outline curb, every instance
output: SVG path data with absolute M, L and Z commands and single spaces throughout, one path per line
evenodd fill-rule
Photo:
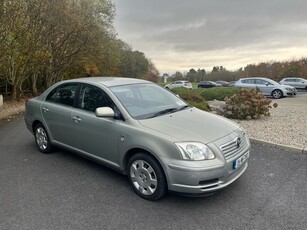
M 286 150 L 292 151 L 303 154 L 307 154 L 307 147 L 303 148 L 303 149 L 295 147 L 284 145 L 274 143 L 266 141 L 260 140 L 261 139 L 250 138 L 251 143 L 257 143 L 266 145 L 274 148 Z

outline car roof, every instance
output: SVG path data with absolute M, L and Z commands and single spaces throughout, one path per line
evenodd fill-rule
M 282 80 L 289 79 L 304 79 L 300 77 L 285 77 L 287 78 L 283 78 Z
M 256 79 L 267 80 L 271 80 L 271 79 L 263 77 L 250 77 L 248 78 L 241 78 L 240 80 L 252 79 Z
M 71 82 L 90 83 L 97 83 L 103 85 L 107 87 L 117 86 L 122 85 L 133 84 L 148 83 L 152 83 L 152 82 L 140 79 L 131 78 L 115 77 L 88 77 L 86 78 L 81 78 L 73 79 L 65 81 L 66 82 Z

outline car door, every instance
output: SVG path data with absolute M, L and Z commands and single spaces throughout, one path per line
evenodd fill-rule
M 274 85 L 271 83 L 265 80 L 261 79 L 257 79 L 255 80 L 256 86 L 262 93 L 262 94 L 267 95 L 271 95 L 272 92 L 274 88 Z
M 175 88 L 180 87 L 180 82 L 178 81 L 174 81 L 176 82 L 173 82 L 170 86 L 171 89 Z
M 295 79 L 296 81 L 296 86 L 294 87 L 299 88 L 305 88 L 306 85 L 305 80 L 299 78 Z
M 239 85 L 242 87 L 246 87 L 256 89 L 257 84 L 256 86 L 255 81 L 255 79 L 245 79 L 241 81 L 243 83 Z
M 290 79 L 286 79 L 286 85 L 289 85 L 297 88 L 298 86 L 298 84 L 297 79 L 292 78 Z
M 72 112 L 71 116 L 72 124 L 71 128 L 72 146 L 84 154 L 89 154 L 93 157 L 106 162 L 118 168 L 119 161 L 118 156 L 119 128 L 121 120 L 117 120 L 112 117 L 98 117 L 94 114 L 97 107 L 110 107 L 115 110 L 115 104 L 103 90 L 95 86 L 87 84 L 82 84 L 80 88 L 76 109 Z
M 70 133 L 69 133 L 71 122 L 71 115 L 73 107 L 75 101 L 75 97 L 78 87 L 78 83 L 66 83 L 68 84 L 63 84 L 57 87 L 50 92 L 47 96 L 45 101 L 41 105 L 41 110 L 45 125 L 46 125 L 52 140 L 69 146 L 70 140 Z

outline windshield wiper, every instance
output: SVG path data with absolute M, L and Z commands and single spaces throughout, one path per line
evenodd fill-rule
M 177 108 L 170 108 L 162 110 L 156 113 L 149 117 L 150 118 L 156 117 L 162 115 L 170 113 L 175 112 L 182 110 L 183 110 L 190 107 L 190 105 L 184 105 L 184 106 Z
M 177 110 L 175 111 L 178 111 L 183 110 L 192 106 L 189 105 L 184 105 L 184 106 L 177 108 Z
M 169 109 L 165 109 L 155 113 L 151 116 L 148 118 L 151 118 L 166 114 L 176 111 L 177 111 L 177 108 L 167 108 Z

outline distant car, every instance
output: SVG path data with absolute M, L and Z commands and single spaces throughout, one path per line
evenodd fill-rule
M 235 84 L 235 86 L 242 87 L 247 87 L 257 89 L 259 89 L 263 95 L 267 96 L 271 96 L 276 99 L 277 99 L 288 96 L 289 95 L 295 95 L 297 94 L 297 90 L 293 87 L 288 85 L 282 85 L 268 78 L 253 77 L 251 78 L 243 78 L 238 80 Z
M 229 82 L 225 81 L 216 81 L 217 84 L 221 84 L 223 86 L 229 86 Z
M 229 84 L 229 86 L 234 86 L 236 82 L 237 81 L 230 81 Z
M 230 185 L 244 173 L 248 166 L 248 159 L 250 155 L 250 141 L 243 128 L 234 122 L 222 117 L 201 110 L 191 106 L 171 92 L 151 82 L 138 79 L 97 77 L 68 80 L 56 83 L 39 96 L 26 101 L 25 121 L 28 129 L 34 136 L 38 150 L 44 153 L 49 153 L 56 146 L 66 149 L 116 170 L 128 176 L 131 185 L 137 194 L 148 200 L 157 200 L 163 197 L 168 190 L 193 196 L 207 193 L 211 194 Z
M 307 80 L 302 78 L 288 77 L 290 78 L 284 78 L 279 82 L 280 84 L 289 85 L 299 89 L 306 89 L 307 91 Z
M 198 84 L 198 88 L 207 88 L 218 87 L 222 86 L 222 85 L 212 81 L 203 81 Z
M 170 89 L 177 88 L 181 87 L 189 89 L 192 89 L 192 84 L 188 81 L 181 80 L 179 81 L 175 81 L 172 83 L 165 86 L 166 89 Z

